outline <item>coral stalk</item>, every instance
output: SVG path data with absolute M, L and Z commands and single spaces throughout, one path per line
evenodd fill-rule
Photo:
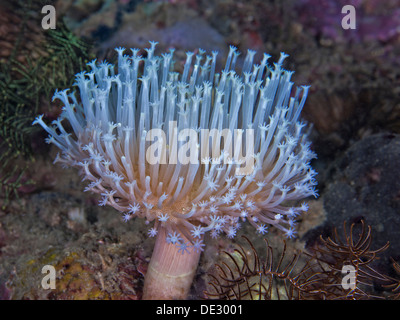
M 167 240 L 168 236 L 165 228 L 160 228 L 157 237 L 152 256 L 146 275 L 143 295 L 143 299 L 148 300 L 152 299 L 163 300 L 171 299 L 176 300 L 186 299 L 188 295 L 198 264 L 201 252 L 200 250 L 195 250 L 192 246 L 188 246 L 190 240 L 184 238 L 180 246 L 171 245 Z

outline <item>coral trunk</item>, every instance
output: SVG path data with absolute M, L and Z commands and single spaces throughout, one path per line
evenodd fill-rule
M 158 234 L 152 256 L 145 278 L 143 297 L 144 300 L 181 300 L 187 298 L 199 261 L 201 251 L 195 250 L 189 246 L 184 250 L 175 244 L 167 243 L 166 239 L 167 233 L 164 228 L 160 228 Z M 182 234 L 183 242 L 188 243 L 188 241 Z

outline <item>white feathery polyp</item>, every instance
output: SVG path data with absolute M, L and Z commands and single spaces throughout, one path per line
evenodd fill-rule
M 270 55 L 264 54 L 260 64 L 254 66 L 255 51 L 248 50 L 241 70 L 237 65 L 239 53 L 231 45 L 224 69 L 219 74 L 216 70 L 217 52 L 207 55 L 200 49 L 197 54 L 188 51 L 182 74 L 174 72 L 173 50 L 160 56 L 155 55 L 156 42 L 151 42 L 146 58 L 139 56 L 139 49 L 132 49 L 132 56 L 124 55 L 125 48 L 118 48 L 118 69 L 109 63 L 92 61 L 88 64 L 92 71 L 77 73 L 75 82 L 78 92 L 56 91 L 54 98 L 64 103 L 62 115 L 48 127 L 40 116 L 33 122 L 39 124 L 50 134 L 47 140 L 62 151 L 55 160 L 67 166 L 78 168 L 88 184 L 84 191 L 90 191 L 101 195 L 100 205 L 108 204 L 122 212 L 124 221 L 128 221 L 131 214 L 155 222 L 148 234 L 154 236 L 159 225 L 166 227 L 171 237 L 182 234 L 201 248 L 201 244 L 193 236 L 198 237 L 207 231 L 212 231 L 213 238 L 223 231 L 231 238 L 235 236 L 240 220 L 247 220 L 263 235 L 270 224 L 284 231 L 289 238 L 294 235 L 294 216 L 308 208 L 305 204 L 297 206 L 298 200 L 316 195 L 314 172 L 309 163 L 315 156 L 311 150 L 299 118 L 308 93 L 308 86 L 293 89 L 292 72 L 283 69 L 282 65 L 287 55 L 282 53 L 277 63 L 269 64 Z M 237 170 L 244 167 L 242 153 L 254 161 L 246 176 Z M 191 156 L 187 162 L 178 161 L 189 152 Z M 149 160 L 149 154 L 157 155 Z M 67 122 L 72 130 L 69 134 Z

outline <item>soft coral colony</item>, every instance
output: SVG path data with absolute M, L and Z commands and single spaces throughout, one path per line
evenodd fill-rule
M 315 157 L 299 117 L 308 93 L 308 86 L 293 88 L 292 72 L 282 69 L 282 63 L 287 56 L 282 53 L 277 63 L 269 64 L 270 55 L 264 54 L 259 64 L 253 64 L 255 52 L 249 49 L 240 69 L 236 65 L 240 53 L 231 46 L 223 71 L 216 73 L 217 51 L 209 55 L 199 48 L 197 55 L 188 51 L 182 74 L 174 71 L 173 50 L 160 56 L 155 55 L 156 42 L 150 42 L 146 57 L 139 56 L 139 49 L 132 49 L 132 55 L 124 55 L 125 48 L 118 48 L 118 69 L 106 62 L 89 62 L 91 72 L 78 73 L 75 80 L 80 94 L 66 90 L 55 93 L 54 98 L 60 99 L 64 105 L 62 115 L 48 127 L 40 116 L 33 122 L 39 124 L 50 134 L 46 142 L 55 144 L 61 151 L 55 160 L 65 166 L 78 168 L 88 184 L 85 190 L 101 194 L 100 205 L 110 205 L 122 213 L 123 220 L 127 221 L 134 217 L 144 218 L 153 224 L 148 231 L 148 235 L 157 237 L 154 251 L 146 276 L 144 298 L 185 298 L 204 246 L 203 236 L 208 230 L 214 239 L 224 233 L 230 238 L 234 237 L 242 222 L 247 221 L 263 235 L 271 225 L 281 230 L 288 237 L 295 237 L 296 216 L 308 209 L 305 203 L 299 204 L 299 200 L 316 194 L 314 177 L 316 173 L 310 166 L 311 159 Z M 244 151 L 251 170 L 242 170 L 246 165 L 243 155 Z M 65 120 L 69 122 L 73 135 L 66 129 Z M 216 133 L 204 138 L 204 131 Z

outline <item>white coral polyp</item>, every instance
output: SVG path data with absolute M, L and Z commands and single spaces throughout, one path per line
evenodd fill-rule
M 217 52 L 208 57 L 201 48 L 192 63 L 194 53 L 188 52 L 182 75 L 173 71 L 173 51 L 158 56 L 154 56 L 156 43 L 150 42 L 146 59 L 138 55 L 139 50 L 134 49 L 131 56 L 123 55 L 124 49 L 118 47 L 118 70 L 108 63 L 89 62 L 92 71 L 77 73 L 75 86 L 79 88 L 79 96 L 66 90 L 55 93 L 54 98 L 60 99 L 64 105 L 61 117 L 48 127 L 40 116 L 33 122 L 39 124 L 50 134 L 46 142 L 55 144 L 62 151 L 55 160 L 68 167 L 77 167 L 89 183 L 84 189 L 101 195 L 100 205 L 110 205 L 122 213 L 126 222 L 134 215 L 155 222 L 148 234 L 155 237 L 159 226 L 165 227 L 170 237 L 183 235 L 201 248 L 201 243 L 195 239 L 210 230 L 214 238 L 224 231 L 230 237 L 234 237 L 241 221 L 248 221 L 263 235 L 268 225 L 272 225 L 284 231 L 289 238 L 295 235 L 295 217 L 307 208 L 306 204 L 299 205 L 298 200 L 316 194 L 314 177 L 316 173 L 310 166 L 310 160 L 316 156 L 309 148 L 307 134 L 302 132 L 305 124 L 298 121 L 307 96 L 308 87 L 304 86 L 293 90 L 292 73 L 281 68 L 286 55 L 282 53 L 278 62 L 269 66 L 266 53 L 259 65 L 253 65 L 254 51 L 249 50 L 239 74 L 235 65 L 239 54 L 234 47 L 230 47 L 225 67 L 220 73 L 215 73 Z M 168 127 L 172 122 L 178 131 L 190 128 L 197 136 L 195 141 L 201 141 L 201 129 L 234 130 L 241 135 L 252 129 L 253 151 L 250 155 L 254 164 L 247 175 L 236 170 L 244 167 L 243 161 L 236 161 L 231 148 L 245 150 L 249 140 L 227 140 L 221 135 L 208 143 L 196 144 L 197 154 L 221 155 L 187 163 L 170 161 L 187 141 L 176 141 L 176 131 L 171 132 Z M 146 155 L 153 142 L 145 137 L 154 128 L 165 132 L 163 158 L 167 162 L 150 162 Z M 64 127 L 67 120 L 74 134 L 68 132 Z

